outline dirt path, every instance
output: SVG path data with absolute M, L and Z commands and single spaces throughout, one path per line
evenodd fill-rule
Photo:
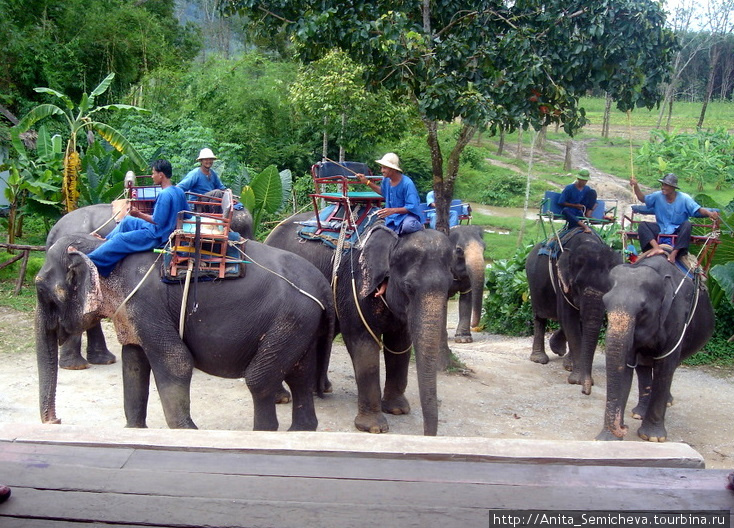
M 567 384 L 561 359 L 554 356 L 549 364 L 542 366 L 529 361 L 531 339 L 477 333 L 473 344 L 451 344 L 453 350 L 470 370 L 464 374 L 439 374 L 440 417 L 439 434 L 445 436 L 571 440 L 592 440 L 601 429 L 606 385 L 603 353 L 597 353 L 593 372 L 596 384 L 590 396 L 583 396 L 578 386 Z M 668 440 L 687 443 L 703 455 L 709 468 L 734 468 L 734 373 L 716 369 L 680 368 L 672 385 L 676 403 L 667 413 Z M 37 371 L 33 342 L 32 315 L 0 307 L 0 421 L 7 423 L 39 423 Z M 63 423 L 114 428 L 124 427 L 120 362 L 109 366 L 96 366 L 84 371 L 60 371 L 57 411 Z M 196 370 L 192 385 L 192 415 L 199 428 L 245 430 L 252 428 L 251 399 L 243 380 L 214 378 Z M 336 345 L 330 370 L 335 392 L 315 404 L 321 432 L 354 432 L 353 421 L 356 410 L 356 386 L 350 361 L 343 345 Z M 387 416 L 392 434 L 423 434 L 415 371 L 411 368 L 407 394 L 414 411 L 407 416 Z M 152 383 L 148 426 L 154 428 L 165 428 L 160 402 Z M 278 412 L 282 430 L 290 425 L 290 405 L 281 405 Z M 119 350 L 110 323 L 104 323 L 112 350 L 119 356 Z M 639 423 L 628 417 L 630 432 L 625 441 L 640 441 L 635 434 Z M 455 326 L 455 305 L 452 301 L 448 335 L 453 336 Z

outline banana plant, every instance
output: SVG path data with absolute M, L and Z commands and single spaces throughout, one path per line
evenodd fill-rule
M 15 129 L 11 129 L 11 143 L 15 151 L 6 164 L 0 165 L 0 172 L 7 171 L 5 197 L 9 204 L 8 218 L 3 223 L 7 223 L 8 243 L 13 244 L 16 235 L 21 236 L 22 219 L 27 213 L 42 217 L 46 221 L 57 216 L 60 202 L 59 187 L 55 176 L 62 167 L 62 143 L 59 135 L 51 137 L 44 125 L 38 129 L 36 156 L 30 156 Z
M 257 232 L 264 213 L 272 214 L 278 212 L 289 197 L 292 183 L 292 175 L 290 170 L 278 171 L 275 165 L 270 165 L 250 180 L 249 185 L 244 185 L 241 192 L 240 199 L 245 207 L 250 211 L 253 217 L 253 232 Z
M 62 188 L 64 208 L 67 212 L 76 209 L 79 197 L 79 181 L 81 169 L 80 155 L 77 143 L 79 135 L 86 131 L 88 141 L 93 141 L 93 134 L 96 132 L 117 150 L 129 157 L 139 169 L 146 168 L 146 163 L 137 151 L 119 131 L 95 118 L 98 112 L 108 110 L 133 110 L 141 112 L 149 112 L 143 108 L 122 104 L 114 104 L 95 106 L 95 99 L 107 91 L 114 78 L 114 73 L 110 73 L 90 94 L 84 93 L 77 105 L 66 95 L 50 88 L 38 87 L 33 89 L 38 93 L 51 95 L 60 100 L 60 105 L 50 103 L 38 105 L 26 114 L 16 127 L 18 134 L 27 131 L 38 122 L 50 116 L 63 116 L 69 127 L 69 136 L 64 154 L 64 166 Z

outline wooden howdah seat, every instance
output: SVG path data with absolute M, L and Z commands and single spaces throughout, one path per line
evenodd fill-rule
M 181 277 L 198 259 L 198 272 L 206 276 L 221 278 L 225 278 L 228 265 L 242 262 L 238 259 L 233 260 L 227 256 L 229 244 L 233 211 L 233 198 L 230 190 L 226 190 L 220 198 L 187 193 L 195 199 L 190 201 L 195 210 L 188 212 L 183 211 L 179 213 L 177 227 L 172 236 L 170 277 Z M 203 208 L 195 206 L 200 206 L 212 212 L 197 212 Z
M 129 201 L 130 207 L 138 209 L 141 213 L 152 214 L 155 201 L 161 190 L 161 186 L 145 182 L 141 184 L 138 180 L 150 180 L 152 183 L 152 175 L 136 175 L 131 171 L 127 171 L 124 181 L 124 186 L 125 198 Z
M 715 253 L 720 241 L 718 229 L 709 218 L 696 213 L 690 220 L 692 225 L 691 246 L 688 252 L 695 257 L 700 268 L 706 273 L 710 267 Z M 623 248 L 627 248 L 631 240 L 639 241 L 638 229 L 637 225 L 644 221 L 655 221 L 653 210 L 649 209 L 643 204 L 631 205 L 631 214 L 623 215 L 620 232 L 622 237 Z M 658 243 L 674 246 L 677 238 L 676 234 L 660 234 L 657 238 Z M 717 211 L 719 209 L 710 209 Z
M 379 185 L 382 176 L 373 176 L 368 166 L 364 163 L 347 161 L 337 163 L 332 161 L 322 161 L 313 165 L 311 169 L 315 192 L 310 194 L 316 215 L 317 228 L 315 234 L 318 235 L 325 231 L 340 232 L 345 221 L 347 231 L 355 231 L 357 226 L 363 223 L 373 208 L 379 207 L 384 200 L 383 196 L 370 190 L 356 179 L 356 174 L 361 173 Z M 322 215 L 320 209 L 323 204 L 333 205 L 327 216 Z
M 546 230 L 546 220 L 550 226 L 553 235 L 557 233 L 553 223 L 556 221 L 566 221 L 561 212 L 563 208 L 560 204 L 560 199 L 561 193 L 553 191 L 546 191 L 543 199 L 540 205 L 539 215 L 545 238 L 549 236 Z M 615 223 L 617 218 L 618 200 L 614 199 L 597 199 L 597 205 L 592 212 L 592 216 L 586 219 L 589 225 L 600 230 Z

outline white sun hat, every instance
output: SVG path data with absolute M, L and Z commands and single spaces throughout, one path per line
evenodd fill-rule
M 196 161 L 199 161 L 203 159 L 218 159 L 214 154 L 211 149 L 207 148 L 203 148 L 200 152 L 198 158 L 197 156 Z
M 399 158 L 396 154 L 391 152 L 384 155 L 382 159 L 376 160 L 378 164 L 391 168 L 400 172 L 403 170 L 400 167 L 400 163 Z

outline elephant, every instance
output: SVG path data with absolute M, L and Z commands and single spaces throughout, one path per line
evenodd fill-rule
M 441 351 L 448 348 L 446 340 L 447 299 L 453 280 L 450 267 L 452 258 L 451 244 L 445 234 L 434 230 L 423 230 L 400 236 L 378 221 L 362 238 L 361 243 L 342 254 L 333 281 L 335 305 L 338 314 L 337 331 L 341 331 L 353 364 L 358 391 L 358 412 L 354 423 L 358 430 L 374 433 L 388 432 L 389 427 L 383 412 L 399 415 L 410 413 L 410 406 L 405 396 L 411 344 L 415 354 L 425 435 L 436 435 L 438 423 L 437 376 L 437 360 Z M 321 270 L 325 277 L 332 278 L 333 260 L 338 253 L 319 241 L 301 239 L 297 232 L 300 227 L 293 222 L 311 219 L 313 213 L 300 213 L 281 222 L 265 239 L 266 244 L 288 250 L 303 256 Z M 383 349 L 386 374 L 383 394 L 380 389 L 379 349 Z M 375 296 L 375 292 L 387 278 L 386 292 L 381 297 Z
M 667 405 L 672 400 L 670 389 L 675 370 L 681 362 L 702 348 L 714 332 L 714 312 L 706 288 L 667 260 L 667 255 L 660 254 L 640 259 L 634 264 L 623 264 L 612 269 L 610 274 L 611 288 L 602 298 L 608 317 L 606 342 L 607 393 L 603 428 L 596 440 L 621 440 L 628 430 L 624 422 L 624 413 L 630 390 L 634 370 L 638 376 L 639 400 L 632 414 L 643 418 L 637 434 L 644 440 L 663 442 L 668 438 L 664 422 Z
M 449 239 L 455 249 L 454 281 L 453 288 L 459 290 L 459 319 L 454 338 L 455 343 L 469 343 L 473 342 L 471 330 L 479 325 L 482 310 L 483 292 L 485 280 L 485 269 L 484 252 L 485 246 L 482 227 L 474 225 L 458 225 L 450 228 Z
M 46 241 L 47 251 L 61 236 L 76 234 L 89 234 L 95 231 L 104 238 L 115 226 L 113 204 L 97 204 L 83 207 L 70 212 L 59 219 L 49 232 Z M 88 368 L 90 364 L 108 365 L 116 362 L 116 356 L 109 351 L 101 326 L 97 324 L 87 329 L 87 339 L 86 360 L 81 353 L 81 335 L 70 336 L 59 351 L 59 367 L 72 370 Z M 245 209 L 234 211 L 231 225 L 231 229 L 237 232 L 244 238 L 252 239 L 252 215 Z
M 105 317 L 111 318 L 122 346 L 124 406 L 127 427 L 146 427 L 150 372 L 154 375 L 168 426 L 172 428 L 196 428 L 190 414 L 190 382 L 194 367 L 212 375 L 229 378 L 245 378 L 254 401 L 254 430 L 278 430 L 274 396 L 284 380 L 293 393 L 292 430 L 316 430 L 317 424 L 313 399 L 314 390 L 321 396 L 335 327 L 334 313 L 329 283 L 314 266 L 299 256 L 249 240 L 243 258 L 247 263 L 244 277 L 191 284 L 191 292 L 186 298 L 181 284 L 165 284 L 150 271 L 161 267 L 155 252 L 139 252 L 127 256 L 107 278 L 100 277 L 96 268 L 86 255 L 102 242 L 86 234 L 61 237 L 48 251 L 46 260 L 36 278 L 37 304 L 35 327 L 39 378 L 40 408 L 42 423 L 57 423 L 55 397 L 57 382 L 57 345 L 82 332 Z M 182 299 L 188 301 L 183 329 L 179 328 Z
M 557 355 L 565 355 L 567 344 L 570 358 L 566 360 L 565 367 L 571 371 L 567 383 L 582 385 L 583 394 L 590 395 L 593 382 L 591 372 L 592 362 L 605 313 L 601 297 L 610 289 L 609 271 L 615 266 L 622 263 L 622 255 L 605 244 L 595 232 L 585 233 L 579 228 L 574 228 L 561 235 L 559 247 L 563 249 L 557 258 L 547 254 L 544 243 L 535 245 L 528 256 L 525 267 L 530 291 L 534 320 L 534 336 L 530 360 L 545 365 L 549 360 L 544 348 L 544 339 L 547 319 L 558 320 L 561 329 L 552 335 L 550 342 L 551 348 Z

